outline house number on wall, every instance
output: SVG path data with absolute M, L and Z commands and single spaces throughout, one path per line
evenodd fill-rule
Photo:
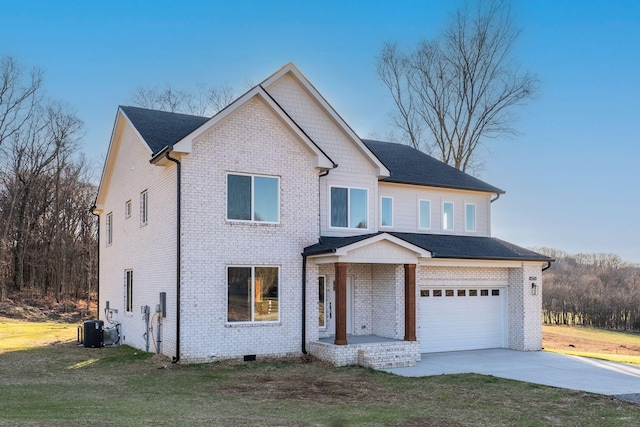
M 537 279 L 537 277 L 535 276 L 530 276 L 529 279 L 531 281 L 536 281 Z

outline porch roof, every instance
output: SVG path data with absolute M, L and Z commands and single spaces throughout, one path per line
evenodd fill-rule
M 320 237 L 319 242 L 304 249 L 303 256 L 309 256 L 335 253 L 341 248 L 360 242 L 364 243 L 368 239 L 378 240 L 374 237 L 384 234 L 390 235 L 423 249 L 431 253 L 431 258 L 475 260 L 496 260 L 552 262 L 553 259 L 535 252 L 496 238 L 486 237 L 431 234 L 417 233 L 385 232 L 379 232 L 370 234 L 344 237 Z

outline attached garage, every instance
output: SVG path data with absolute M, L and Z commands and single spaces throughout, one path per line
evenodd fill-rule
M 422 353 L 508 347 L 507 308 L 507 288 L 503 286 L 483 286 L 481 287 L 438 287 L 424 288 L 420 289 L 419 306 L 419 334 L 420 348 Z

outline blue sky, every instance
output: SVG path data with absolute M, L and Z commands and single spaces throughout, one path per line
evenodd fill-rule
M 117 106 L 131 104 L 131 92 L 138 86 L 168 84 L 187 90 L 203 83 L 212 86 L 228 84 L 240 92 L 269 76 L 284 64 L 293 61 L 361 137 L 385 135 L 392 104 L 375 72 L 375 59 L 384 41 L 396 41 L 404 48 L 437 34 L 460 0 L 388 1 L 150 1 L 24 1 L 0 0 L 0 55 L 13 55 L 22 65 L 44 68 L 48 95 L 71 104 L 86 125 L 83 149 L 99 174 L 110 137 Z M 494 142 L 490 151 L 482 152 L 486 167 L 479 177 L 508 192 L 493 204 L 493 235 L 526 247 L 546 246 L 574 253 L 615 253 L 628 261 L 640 263 L 640 47 L 640 2 L 633 0 L 513 0 L 512 5 L 517 24 L 524 29 L 515 52 L 522 67 L 536 73 L 542 82 L 539 96 L 518 111 L 518 137 Z

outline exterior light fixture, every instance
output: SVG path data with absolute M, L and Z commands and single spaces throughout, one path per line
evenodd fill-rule
M 537 295 L 538 293 L 538 287 L 535 282 L 532 282 L 531 285 L 531 294 L 533 295 Z

